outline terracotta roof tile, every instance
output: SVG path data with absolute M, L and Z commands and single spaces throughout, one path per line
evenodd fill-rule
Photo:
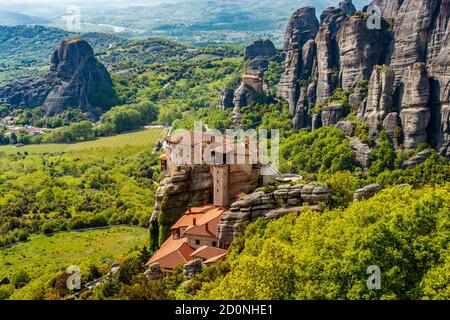
M 222 255 L 227 253 L 227 250 L 222 249 L 215 247 L 206 246 L 202 246 L 193 252 L 190 256 L 193 257 L 198 257 L 202 258 L 206 260 Z
M 154 256 L 148 261 L 146 265 L 149 266 L 155 262 L 159 262 L 162 269 L 172 269 L 180 264 L 191 260 L 190 254 L 194 251 L 192 248 L 187 245 L 187 238 L 173 239 L 173 237 L 169 237 L 161 246 Z
M 182 216 L 171 229 L 185 228 L 184 234 L 189 235 L 195 235 L 217 238 L 217 228 L 221 215 L 227 211 L 225 208 L 212 205 L 206 205 L 202 207 L 192 208 Z M 172 270 L 177 266 L 186 262 L 192 260 L 192 254 L 195 250 L 187 244 L 188 238 L 186 237 L 175 239 L 171 236 L 164 242 L 154 256 L 145 264 L 149 266 L 157 261 L 163 270 Z M 214 255 L 222 254 L 224 250 L 210 247 L 212 249 L 205 249 L 199 252 L 206 257 L 203 259 L 209 259 L 214 257 Z M 195 219 L 196 224 L 193 225 Z
M 223 254 L 216 256 L 204 261 L 203 263 L 207 265 L 210 264 L 214 263 L 223 259 L 227 256 L 228 253 L 223 253 Z
M 194 217 L 196 221 L 195 224 L 197 226 L 205 224 L 221 216 L 224 212 L 228 211 L 224 208 L 210 205 L 205 206 L 196 208 L 191 208 L 191 211 L 186 212 L 172 227 L 172 230 L 177 229 L 183 227 L 187 228 L 193 226 L 194 226 Z

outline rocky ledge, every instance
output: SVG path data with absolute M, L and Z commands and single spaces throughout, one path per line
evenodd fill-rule
M 267 219 L 273 219 L 278 218 L 293 212 L 299 213 L 309 209 L 318 211 L 328 205 L 332 194 L 330 188 L 324 184 L 312 183 L 307 185 L 299 184 L 294 185 L 288 184 L 280 185 L 274 190 L 269 192 L 259 189 L 255 192 L 244 197 L 243 199 L 232 204 L 230 210 L 224 214 L 218 227 L 218 231 L 219 243 L 223 246 L 229 245 L 235 238 L 239 231 L 239 225 L 248 221 L 253 221 L 261 216 Z

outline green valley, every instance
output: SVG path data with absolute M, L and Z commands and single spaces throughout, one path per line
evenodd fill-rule
M 115 261 L 121 261 L 128 256 L 136 254 L 148 240 L 148 232 L 144 229 L 133 227 L 126 227 L 122 226 L 96 230 L 57 233 L 50 236 L 33 236 L 27 242 L 16 244 L 0 251 L 0 271 L 2 275 L 12 278 L 21 273 L 28 275 L 28 280 L 23 285 L 19 285 L 19 291 L 11 287 L 0 287 L 0 296 L 4 295 L 9 291 L 15 291 L 10 299 L 43 299 L 51 290 L 51 283 L 55 275 L 65 270 L 71 266 L 78 266 L 83 274 L 88 274 L 93 265 L 98 265 L 100 269 L 107 270 Z M 42 260 L 43 255 L 50 258 L 46 260 Z
M 113 136 L 100 138 L 90 141 L 68 144 L 59 144 L 55 143 L 49 144 L 30 144 L 19 148 L 12 146 L 0 146 L 0 152 L 3 152 L 7 154 L 18 153 L 36 154 L 57 153 L 64 153 L 72 151 L 81 151 L 89 149 L 112 148 L 131 146 L 144 146 L 151 147 L 157 142 L 162 139 L 167 130 L 162 128 L 155 128 L 153 129 L 145 129 L 135 132 L 121 134 Z

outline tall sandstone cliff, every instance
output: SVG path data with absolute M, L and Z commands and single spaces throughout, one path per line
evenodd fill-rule
M 279 86 L 279 95 L 288 101 L 291 114 L 297 119 L 296 121 L 303 123 L 303 104 L 297 109 L 297 104 L 300 98 L 301 90 L 301 81 L 307 79 L 314 71 L 316 59 L 316 44 L 314 40 L 319 29 L 319 22 L 316 15 L 316 10 L 311 7 L 306 7 L 300 9 L 294 13 L 288 24 L 285 35 L 284 45 L 284 49 L 286 53 L 285 67 L 285 71 L 281 78 Z
M 371 28 L 367 21 L 373 17 L 370 11 L 357 12 L 351 1 L 345 0 L 336 7 L 330 7 L 321 14 L 319 26 L 315 18 L 314 8 L 303 8 L 294 13 L 287 27 L 285 38 L 286 69 L 279 86 L 279 96 L 288 101 L 293 118 L 294 126 L 298 129 L 305 127 L 316 128 L 321 125 L 338 125 L 340 119 L 347 116 L 341 105 L 330 99 L 336 89 L 341 88 L 349 94 L 349 108 L 368 124 L 369 133 L 375 138 L 382 128 L 390 135 L 396 147 L 403 146 L 407 149 L 413 149 L 425 142 L 433 145 L 444 155 L 450 156 L 450 27 L 448 22 L 450 14 L 450 0 L 374 0 L 373 4 L 379 6 L 382 15 L 379 19 L 381 28 Z M 368 83 L 367 90 L 361 90 L 359 84 Z
M 77 109 L 92 116 L 99 112 L 94 107 L 106 107 L 99 97 L 104 96 L 110 98 L 114 94 L 112 88 L 113 84 L 110 75 L 104 66 L 96 60 L 93 49 L 86 41 L 76 38 L 63 40 L 58 49 L 56 49 L 52 57 L 50 71 L 44 75 L 20 80 L 8 84 L 0 89 L 0 102 L 15 107 L 25 108 L 44 107 L 47 116 L 52 116 L 70 109 Z M 99 102 L 99 105 L 93 105 L 94 100 Z

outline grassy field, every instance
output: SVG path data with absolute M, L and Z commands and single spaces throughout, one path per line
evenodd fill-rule
M 33 288 L 38 287 L 40 283 L 47 283 L 61 270 L 65 270 L 70 266 L 75 265 L 80 267 L 82 275 L 91 263 L 108 266 L 118 259 L 148 243 L 148 233 L 145 229 L 129 227 L 114 227 L 109 229 L 95 230 L 80 232 L 69 232 L 59 233 L 52 236 L 39 236 L 33 237 L 27 242 L 17 244 L 9 248 L 0 250 L 0 278 L 7 276 L 11 279 L 12 274 L 18 270 L 25 270 L 33 280 L 28 285 L 14 293 L 13 298 L 26 299 L 28 294 L 33 295 Z
M 0 152 L 13 153 L 22 152 L 26 152 L 35 154 L 40 153 L 50 153 L 59 152 L 80 151 L 90 149 L 108 147 L 118 147 L 127 145 L 138 146 L 152 145 L 153 144 L 164 136 L 166 129 L 158 128 L 153 128 L 145 130 L 129 133 L 108 137 L 100 138 L 96 140 L 71 144 L 52 144 L 28 145 L 20 148 L 16 148 L 10 145 L 6 146 L 0 146 Z

